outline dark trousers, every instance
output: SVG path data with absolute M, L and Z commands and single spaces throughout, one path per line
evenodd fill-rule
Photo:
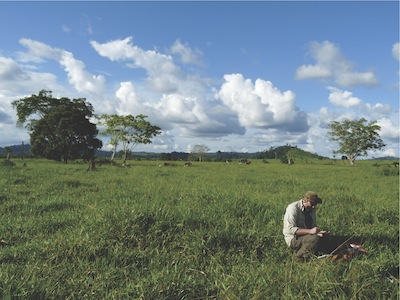
M 318 246 L 319 242 L 321 238 L 315 234 L 311 235 L 312 234 L 306 234 L 308 235 L 299 236 L 295 236 L 292 240 L 290 246 L 296 252 L 296 256 L 299 258 L 305 258 L 311 255 L 316 253 Z

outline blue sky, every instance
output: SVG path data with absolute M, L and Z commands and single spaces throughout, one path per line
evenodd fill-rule
M 387 146 L 381 151 L 370 153 L 374 157 L 399 154 L 399 2 L 339 1 L 225 2 L 0 2 L 0 146 L 30 142 L 26 129 L 16 127 L 16 113 L 10 102 L 37 93 L 42 89 L 51 90 L 54 97 L 85 98 L 93 105 L 96 114 L 145 114 L 152 123 L 161 127 L 164 133 L 149 145 L 139 145 L 135 150 L 160 152 L 189 151 L 197 144 L 206 145 L 212 151 L 254 152 L 286 144 L 296 145 L 305 150 L 332 157 L 332 151 L 338 147 L 327 139 L 327 124 L 331 121 L 364 117 L 368 120 L 376 120 L 381 127 L 381 136 Z M 108 141 L 104 139 L 105 150 Z

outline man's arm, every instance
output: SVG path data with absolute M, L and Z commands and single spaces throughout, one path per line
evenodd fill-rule
M 321 230 L 317 227 L 315 227 L 310 229 L 304 228 L 298 228 L 295 233 L 298 236 L 300 236 L 308 234 L 318 234 Z

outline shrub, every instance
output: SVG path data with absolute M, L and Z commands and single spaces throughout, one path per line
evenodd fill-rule
M 16 164 L 12 161 L 7 159 L 5 159 L 4 161 L 3 159 L 2 165 L 6 167 L 15 167 Z

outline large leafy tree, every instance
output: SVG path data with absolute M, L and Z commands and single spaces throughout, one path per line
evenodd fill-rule
M 345 154 L 348 158 L 352 166 L 354 166 L 356 158 L 360 156 L 367 156 L 369 150 L 375 150 L 382 149 L 385 145 L 379 136 L 380 126 L 376 124 L 376 121 L 372 121 L 368 122 L 364 117 L 358 120 L 349 120 L 347 119 L 341 122 L 333 121 L 329 124 L 330 131 L 328 133 L 330 140 L 338 142 L 339 149 L 334 151 L 334 153 L 338 153 Z
M 126 163 L 128 152 L 133 150 L 138 144 L 148 144 L 152 143 L 152 138 L 162 133 L 160 127 L 153 125 L 146 120 L 147 116 L 140 114 L 136 116 L 130 115 L 119 115 L 115 114 L 109 115 L 104 114 L 100 118 L 100 124 L 105 126 L 105 130 L 100 133 L 103 135 L 110 136 L 110 144 L 113 148 L 111 159 L 111 162 L 114 158 L 118 145 L 122 144 L 122 150 L 123 154 L 122 163 L 124 166 Z
M 30 133 L 31 152 L 35 155 L 67 163 L 69 159 L 82 158 L 90 161 L 94 159 L 95 150 L 102 147 L 102 141 L 96 138 L 98 131 L 96 125 L 90 122 L 90 118 L 93 117 L 93 108 L 91 104 L 86 102 L 84 98 L 75 99 L 71 100 L 67 98 L 54 98 L 51 91 L 41 90 L 38 95 L 33 95 L 12 102 L 13 107 L 17 110 L 18 122 L 19 127 L 25 124 Z

